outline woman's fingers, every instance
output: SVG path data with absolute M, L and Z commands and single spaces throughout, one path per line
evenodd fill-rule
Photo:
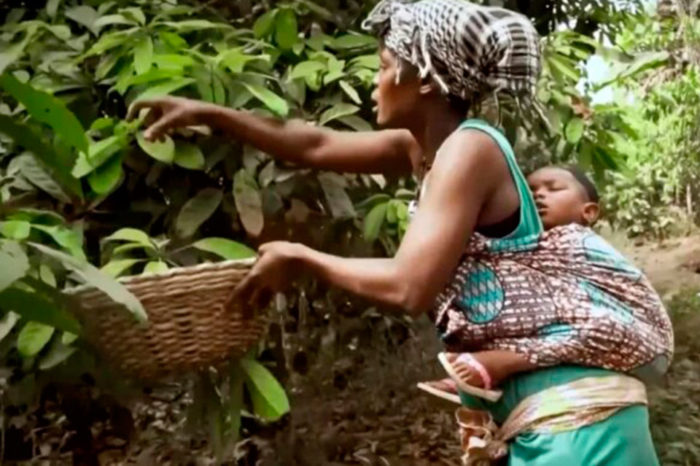
M 173 128 L 176 124 L 176 122 L 180 116 L 179 114 L 173 112 L 164 114 L 154 123 L 149 126 L 144 133 L 144 138 L 149 141 L 162 140 L 169 130 Z
M 142 109 L 148 109 L 152 112 L 156 110 L 162 111 L 162 106 L 163 102 L 159 99 L 143 99 L 145 100 L 140 100 L 133 103 L 128 110 L 127 117 L 126 116 L 127 121 L 131 121 L 137 118 L 139 114 Z

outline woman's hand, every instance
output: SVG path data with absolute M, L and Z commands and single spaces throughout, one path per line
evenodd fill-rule
M 275 292 L 280 292 L 291 286 L 293 282 L 299 275 L 301 253 L 304 246 L 294 243 L 283 241 L 264 243 L 258 250 L 259 258 L 249 273 L 232 292 L 227 301 L 226 308 L 230 309 L 238 306 L 255 309 L 265 306 Z
M 153 99 L 141 100 L 134 103 L 130 108 L 126 120 L 132 120 L 138 116 L 140 111 L 144 109 L 149 110 L 145 123 L 146 129 L 143 136 L 149 141 L 162 140 L 165 135 L 176 129 L 191 126 L 204 124 L 205 115 L 212 106 L 207 103 L 185 98 L 171 97 L 164 97 Z

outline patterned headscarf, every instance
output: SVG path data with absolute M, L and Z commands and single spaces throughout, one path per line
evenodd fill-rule
M 385 46 L 400 58 L 417 67 L 422 78 L 430 75 L 445 93 L 472 102 L 492 93 L 504 92 L 517 97 L 528 97 L 533 96 L 540 69 L 539 37 L 532 24 L 526 17 L 506 9 L 480 6 L 460 0 L 424 0 L 409 4 L 399 0 L 382 0 L 362 24 L 363 28 L 383 38 Z

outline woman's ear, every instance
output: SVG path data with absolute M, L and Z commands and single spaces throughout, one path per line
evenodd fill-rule
M 592 202 L 588 202 L 583 206 L 582 215 L 585 222 L 588 226 L 594 225 L 598 219 L 600 214 L 600 209 L 599 204 Z
M 421 78 L 421 83 L 419 91 L 420 94 L 426 96 L 432 93 L 440 93 L 440 90 L 438 86 L 429 74 L 428 76 Z

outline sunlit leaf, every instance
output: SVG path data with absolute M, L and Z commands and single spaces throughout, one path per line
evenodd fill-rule
M 146 264 L 143 271 L 144 274 L 156 274 L 165 272 L 168 270 L 168 266 L 165 262 L 161 261 L 151 261 Z
M 149 155 L 155 159 L 167 164 L 172 164 L 175 154 L 175 145 L 170 136 L 165 135 L 163 141 L 157 141 L 151 142 L 146 140 L 143 135 L 143 131 L 137 134 L 137 140 L 140 147 Z
M 577 144 L 581 139 L 583 135 L 584 129 L 584 121 L 579 118 L 572 118 L 567 124 L 565 130 L 565 136 L 568 142 L 572 144 Z
M 224 238 L 211 237 L 200 240 L 192 244 L 193 247 L 199 250 L 212 253 L 228 260 L 245 259 L 253 258 L 257 255 L 254 250 L 243 244 Z
M 0 222 L 0 234 L 7 238 L 11 239 L 20 240 L 25 239 L 29 236 L 31 229 L 30 223 L 26 221 L 18 220 L 10 220 L 8 221 Z
M 262 102 L 269 109 L 280 116 L 285 116 L 288 114 L 289 110 L 287 102 L 279 96 L 265 87 L 259 84 L 242 81 L 241 83 L 251 94 Z
M 173 162 L 181 167 L 196 170 L 202 170 L 205 166 L 205 159 L 200 147 L 194 144 L 177 141 L 175 148 L 175 152 Z
M 178 90 L 195 82 L 195 79 L 191 78 L 176 78 L 149 88 L 140 94 L 138 96 L 135 100 L 149 99 L 151 98 L 168 95 Z
M 255 413 L 268 420 L 276 420 L 288 412 L 290 407 L 289 402 L 284 389 L 267 368 L 256 361 L 249 359 L 241 359 L 240 364 L 246 375 L 246 384 L 252 399 Z
M 339 80 L 339 84 L 342 90 L 358 105 L 362 104 L 360 97 L 356 90 L 345 80 Z
M 20 332 L 17 339 L 17 348 L 20 354 L 25 357 L 31 357 L 37 355 L 46 345 L 50 341 L 55 329 L 51 326 L 36 322 L 31 321 L 26 323 Z
M 56 225 L 49 225 L 51 226 L 34 224 L 32 227 L 47 234 L 60 246 L 68 251 L 75 257 L 84 260 L 86 259 L 82 246 L 82 235 L 75 231 L 64 226 Z
M 90 6 L 86 5 L 80 5 L 67 9 L 65 12 L 65 16 L 84 26 L 92 32 L 96 33 L 95 22 L 99 16 L 96 10 Z
M 122 164 L 122 159 L 120 155 L 116 155 L 111 158 L 105 163 L 101 165 L 88 175 L 88 182 L 92 190 L 99 195 L 105 195 L 111 193 L 119 184 L 122 178 L 123 173 Z
M 364 229 L 363 231 L 365 240 L 371 242 L 377 239 L 381 230 L 381 228 L 385 220 L 389 203 L 385 202 L 374 206 L 366 216 L 364 222 Z
M 377 41 L 374 37 L 367 35 L 348 34 L 335 38 L 330 44 L 332 48 L 339 49 L 349 49 L 361 47 L 377 47 Z
M 66 311 L 63 304 L 50 299 L 35 291 L 27 291 L 14 287 L 0 291 L 0 309 L 7 311 L 12 311 L 23 317 L 24 319 L 41 323 L 72 333 L 79 334 L 81 329 L 79 324 L 73 315 Z
M 270 10 L 265 13 L 258 18 L 254 24 L 253 28 L 254 34 L 256 38 L 260 38 L 268 36 L 272 32 L 275 21 L 275 17 L 278 10 Z
M 351 104 L 341 102 L 341 103 L 336 104 L 322 113 L 319 119 L 319 124 L 324 125 L 331 121 L 339 118 L 357 113 L 359 111 L 359 107 Z
M 123 274 L 136 264 L 143 261 L 142 259 L 114 259 L 106 264 L 100 268 L 100 271 L 108 275 L 113 278 L 117 278 Z
M 10 333 L 19 319 L 19 315 L 9 310 L 0 320 L 0 341 L 4 340 Z
M 291 49 L 298 39 L 298 28 L 296 16 L 293 10 L 288 8 L 284 8 L 279 11 L 275 17 L 275 39 L 277 43 L 282 50 L 286 50 Z
M 142 74 L 147 72 L 151 68 L 153 61 L 153 42 L 149 35 L 141 39 L 134 47 L 134 66 L 137 74 Z

